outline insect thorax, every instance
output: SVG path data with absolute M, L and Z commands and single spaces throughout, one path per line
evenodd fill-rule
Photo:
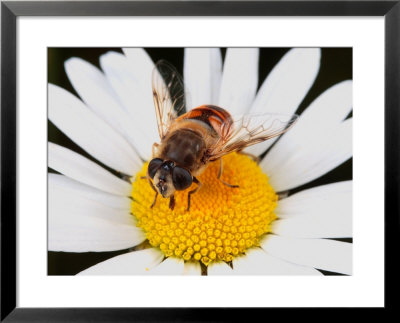
M 205 144 L 204 140 L 201 135 L 194 131 L 187 129 L 178 129 L 165 139 L 161 152 L 161 158 L 165 160 L 170 160 L 175 162 L 176 164 L 189 170 L 193 170 L 199 162 L 204 153 L 205 149 Z

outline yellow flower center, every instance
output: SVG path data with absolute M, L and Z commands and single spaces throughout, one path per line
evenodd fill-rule
M 221 179 L 233 185 L 239 185 L 239 188 L 230 188 L 217 179 L 220 162 L 210 163 L 206 170 L 198 178 L 203 185 L 191 198 L 190 211 L 187 211 L 188 191 L 192 190 L 198 186 L 194 184 L 185 191 L 176 191 L 175 196 L 175 207 L 172 212 L 169 208 L 169 199 L 158 196 L 156 203 L 153 208 L 149 208 L 153 202 L 155 193 L 145 178 L 141 179 L 147 172 L 148 163 L 145 164 L 133 183 L 132 198 L 132 212 L 137 219 L 137 226 L 143 229 L 149 242 L 152 246 L 160 249 L 168 257 L 174 256 L 182 258 L 186 261 L 200 261 L 207 266 L 214 261 L 221 261 L 230 262 L 234 257 L 244 253 L 246 249 L 258 245 L 260 237 L 270 232 L 271 222 L 277 218 L 274 212 L 278 197 L 268 182 L 268 178 L 254 161 L 242 154 L 233 153 L 223 157 L 223 173 Z

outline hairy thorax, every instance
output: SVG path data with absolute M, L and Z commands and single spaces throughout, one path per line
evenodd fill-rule
M 197 133 L 191 130 L 185 129 L 181 129 L 174 132 L 167 138 L 166 138 L 165 142 L 161 148 L 161 158 L 165 160 L 170 160 L 174 162 L 178 165 L 187 169 L 191 171 L 195 169 L 197 163 L 201 158 L 204 153 L 205 149 L 205 144 L 203 138 Z

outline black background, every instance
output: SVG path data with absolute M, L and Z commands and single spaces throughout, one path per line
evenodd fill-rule
M 320 71 L 312 87 L 300 106 L 296 113 L 300 114 L 312 101 L 328 88 L 337 83 L 344 80 L 352 79 L 352 48 L 323 48 L 322 51 Z M 120 48 L 48 48 L 48 82 L 62 87 L 78 96 L 68 79 L 64 69 L 64 62 L 71 57 L 79 57 L 99 67 L 99 57 L 109 51 L 123 52 Z M 117 255 L 128 252 L 129 249 L 111 252 L 94 252 L 82 253 L 48 252 L 48 275 L 73 275 L 97 263 Z M 335 169 L 314 181 L 301 186 L 291 191 L 292 194 L 303 189 L 334 182 L 352 179 L 352 158 Z M 259 87 L 274 66 L 290 48 L 261 48 L 260 52 L 259 69 Z M 184 48 L 145 48 L 154 62 L 163 58 L 171 63 L 182 73 Z M 77 152 L 94 161 L 112 171 L 90 156 L 61 132 L 49 120 L 48 125 L 48 141 L 59 144 Z M 349 239 L 336 239 L 348 242 L 353 242 Z M 320 271 L 327 275 L 334 274 L 326 271 Z M 226 51 L 222 48 L 223 59 Z

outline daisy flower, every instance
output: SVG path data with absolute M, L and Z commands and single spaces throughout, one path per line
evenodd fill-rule
M 217 180 L 218 163 L 212 163 L 200 177 L 203 186 L 192 198 L 190 211 L 186 211 L 187 191 L 177 193 L 175 210 L 170 211 L 167 200 L 159 197 L 153 208 L 154 191 L 143 177 L 146 173 L 153 142 L 159 142 L 150 78 L 155 64 L 144 49 L 126 48 L 123 53 L 109 52 L 100 57 L 100 69 L 79 58 L 70 58 L 65 63 L 65 70 L 78 97 L 58 86 L 48 84 L 49 120 L 89 155 L 91 159 L 51 141 L 48 147 L 48 166 L 57 172 L 48 176 L 49 193 L 48 250 L 79 253 L 128 250 L 123 254 L 106 260 L 84 270 L 79 274 L 108 275 L 135 274 L 215 275 L 262 274 L 291 275 L 322 275 L 321 271 L 352 274 L 352 244 L 342 239 L 352 237 L 352 181 L 343 181 L 307 188 L 303 187 L 342 164 L 352 157 L 352 81 L 346 80 L 330 87 L 306 107 L 295 126 L 282 136 L 247 148 L 245 152 L 260 157 L 259 165 L 245 154 L 232 153 L 224 157 L 223 179 L 240 187 L 227 187 Z M 320 66 L 321 50 L 316 48 L 298 48 L 289 50 L 275 66 L 258 89 L 259 50 L 254 48 L 229 48 L 223 60 L 220 48 L 191 48 L 185 49 L 183 74 L 186 89 L 190 96 L 187 103 L 189 109 L 205 104 L 214 104 L 225 108 L 232 114 L 279 113 L 289 115 L 295 114 L 316 79 Z

